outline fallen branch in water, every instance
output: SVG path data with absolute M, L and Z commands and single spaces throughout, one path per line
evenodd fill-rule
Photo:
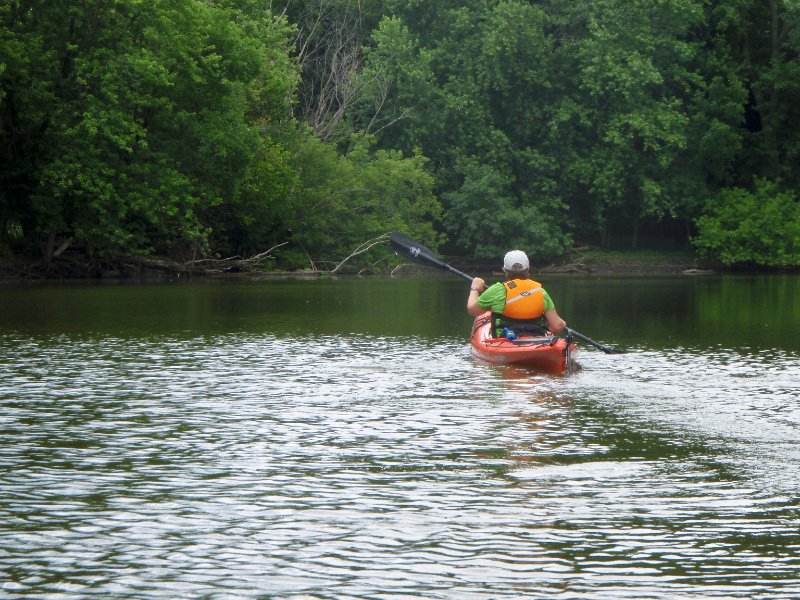
M 221 272 L 230 271 L 231 269 L 248 270 L 258 266 L 266 260 L 275 258 L 270 254 L 276 249 L 290 243 L 284 242 L 265 251 L 247 258 L 242 258 L 237 256 L 220 259 L 198 259 L 182 263 L 186 266 L 197 266 L 206 269 L 210 269 L 217 272 Z
M 554 265 L 552 264 L 542 270 L 543 272 L 552 273 L 581 273 L 590 272 L 591 268 L 586 263 L 586 256 L 580 256 L 569 263 L 558 265 Z
M 197 274 L 197 275 L 257 270 L 266 261 L 275 257 L 270 254 L 276 249 L 289 243 L 283 242 L 261 253 L 245 258 L 237 256 L 219 259 L 210 258 L 190 260 L 181 262 L 160 258 L 154 258 L 137 255 L 126 256 L 124 262 L 140 267 L 184 274 Z

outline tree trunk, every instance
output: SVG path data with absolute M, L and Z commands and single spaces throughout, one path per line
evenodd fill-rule
M 52 264 L 52 261 L 55 248 L 56 233 L 56 229 L 51 229 L 43 246 L 42 253 L 42 264 L 45 271 L 49 271 Z

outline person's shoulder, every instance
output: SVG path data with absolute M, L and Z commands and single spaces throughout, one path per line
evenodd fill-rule
M 486 288 L 485 292 L 489 292 L 496 293 L 506 290 L 502 282 L 496 282 Z

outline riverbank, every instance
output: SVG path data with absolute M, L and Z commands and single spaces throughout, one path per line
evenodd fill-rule
M 44 269 L 40 262 L 16 258 L 0 257 L 0 281 L 70 280 L 91 279 L 118 280 L 122 279 L 169 280 L 188 278 L 208 278 L 241 279 L 251 277 L 317 277 L 330 276 L 329 272 L 307 270 L 281 271 L 229 269 L 202 270 L 162 259 L 152 258 L 136 263 L 124 260 L 112 262 L 89 262 L 70 257 L 56 259 L 48 270 Z M 573 252 L 563 260 L 538 267 L 534 265 L 533 272 L 544 274 L 567 274 L 593 276 L 631 276 L 697 274 L 717 272 L 720 268 L 711 265 L 689 252 L 619 251 L 604 251 L 592 249 Z M 460 257 L 445 257 L 451 264 L 468 273 L 486 273 L 496 271 L 498 266 L 488 262 Z M 393 272 L 404 274 L 418 272 L 424 269 L 414 264 L 404 264 Z M 389 272 L 365 269 L 341 272 L 342 275 L 374 275 Z
M 532 270 L 533 274 L 568 274 L 592 276 L 636 276 L 692 274 L 708 274 L 728 269 L 702 260 L 691 252 L 661 251 L 606 251 L 594 249 L 574 251 L 563 260 L 542 265 L 533 265 Z M 451 264 L 469 273 L 481 273 L 498 271 L 497 265 L 481 261 L 463 261 L 453 257 Z
M 710 273 L 724 269 L 719 265 L 713 265 L 690 252 L 618 251 L 587 250 L 582 252 L 577 252 L 564 262 L 550 265 L 541 270 L 545 272 L 556 272 L 579 273 L 598 275 L 657 275 Z

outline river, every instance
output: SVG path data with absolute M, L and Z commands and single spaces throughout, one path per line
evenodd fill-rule
M 632 278 L 548 277 L 543 281 L 570 326 L 598 341 L 628 350 L 616 356 L 583 346 L 576 357 L 581 369 L 563 377 L 486 365 L 469 354 L 466 281 L 433 277 L 261 281 L 244 283 L 4 285 L 0 296 L 0 598 L 488 598 L 800 598 L 800 278 L 789 276 L 731 276 Z

